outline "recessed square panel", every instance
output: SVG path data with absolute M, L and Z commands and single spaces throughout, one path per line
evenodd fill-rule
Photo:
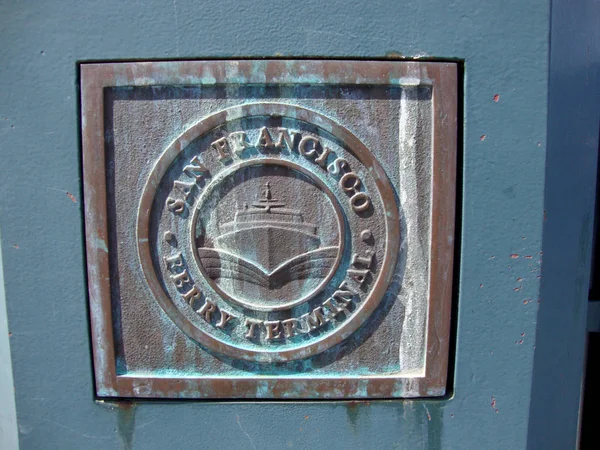
M 249 60 L 81 64 L 85 212 L 90 303 L 97 395 L 106 397 L 327 399 L 443 396 L 446 391 L 450 322 L 455 200 L 457 75 L 454 63 L 409 62 Z

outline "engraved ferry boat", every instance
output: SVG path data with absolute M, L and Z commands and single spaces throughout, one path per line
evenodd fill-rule
M 322 241 L 317 234 L 317 226 L 304 221 L 303 214 L 297 210 L 286 208 L 286 204 L 273 198 L 270 184 L 266 183 L 262 198 L 236 211 L 233 221 L 224 224 L 219 227 L 220 235 L 214 239 L 214 248 L 197 248 L 203 268 L 211 279 L 231 279 L 241 283 L 236 289 L 244 289 L 243 283 L 250 283 L 268 289 L 278 289 L 294 280 L 324 279 L 334 265 L 338 250 L 337 246 L 320 247 Z
M 222 234 L 215 239 L 215 246 L 219 249 L 233 253 L 253 262 L 269 272 L 291 258 L 319 248 L 321 239 L 316 235 L 317 228 L 315 224 L 305 223 L 302 212 L 286 208 L 286 204 L 272 198 L 270 183 L 267 182 L 261 198 L 249 207 L 245 203 L 242 210 L 236 211 L 234 221 L 221 225 L 220 230 Z

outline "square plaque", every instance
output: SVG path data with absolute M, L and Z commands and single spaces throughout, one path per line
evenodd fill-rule
M 91 325 L 97 395 L 102 397 L 324 399 L 422 397 L 446 394 L 450 327 L 455 199 L 457 108 L 457 72 L 455 64 L 426 62 L 287 60 L 236 60 L 81 64 L 84 198 Z

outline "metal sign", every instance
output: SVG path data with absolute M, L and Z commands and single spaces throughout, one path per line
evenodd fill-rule
M 444 395 L 446 388 L 453 252 L 456 148 L 456 68 L 448 63 L 282 60 L 82 64 L 82 115 L 85 207 L 91 318 L 97 392 L 98 396 L 202 398 L 382 398 Z

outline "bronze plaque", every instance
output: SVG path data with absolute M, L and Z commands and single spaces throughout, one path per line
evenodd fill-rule
M 450 323 L 456 172 L 456 66 L 452 63 L 283 60 L 81 64 L 84 191 L 90 306 L 97 396 L 184 398 L 382 398 L 440 396 L 446 393 Z

